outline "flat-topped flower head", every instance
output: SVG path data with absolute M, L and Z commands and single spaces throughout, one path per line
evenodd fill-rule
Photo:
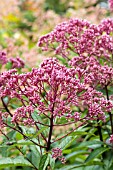
M 65 58 L 67 58 L 69 59 L 70 54 L 74 53 L 79 56 L 81 55 L 86 56 L 93 56 L 101 58 L 103 57 L 108 60 L 109 59 L 110 59 L 113 49 L 113 39 L 112 35 L 113 31 L 113 19 L 107 19 L 102 21 L 99 25 L 91 24 L 88 21 L 84 20 L 76 19 L 76 18 L 62 23 L 56 26 L 54 30 L 48 34 L 43 36 L 39 39 L 38 45 L 44 50 L 53 50 L 56 54 L 60 55 Z
M 53 58 L 54 59 L 50 58 L 45 60 L 40 66 L 39 68 L 33 68 L 32 71 L 24 74 L 17 74 L 16 70 L 12 70 L 4 72 L 1 76 L 0 96 L 2 97 L 9 96 L 12 100 L 12 98 L 16 98 L 21 103 L 22 107 L 17 108 L 14 113 L 12 120 L 12 123 L 19 122 L 25 125 L 34 125 L 35 123 L 32 117 L 33 112 L 36 110 L 38 111 L 38 115 L 42 114 L 53 115 L 53 118 L 60 117 L 58 118 L 64 117 L 68 120 L 72 120 L 76 122 L 81 119 L 82 114 L 72 109 L 76 107 L 86 109 L 87 111 L 86 115 L 87 119 L 96 119 L 105 120 L 105 112 L 110 111 L 113 107 L 111 101 L 107 102 L 103 94 L 90 87 L 91 83 L 89 82 L 92 80 L 89 76 L 90 81 L 85 79 L 86 80 L 81 82 L 79 69 L 69 68 L 63 65 L 58 63 L 57 59 Z M 106 72 L 106 69 L 103 69 L 103 73 Z M 112 73 L 108 75 L 111 76 Z M 107 81 L 107 74 L 106 79 Z M 88 75 L 85 76 L 88 77 Z M 93 70 L 92 73 L 93 75 Z

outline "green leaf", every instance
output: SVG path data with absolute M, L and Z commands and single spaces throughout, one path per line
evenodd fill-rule
M 13 143 L 13 141 L 11 145 L 11 141 L 9 144 L 7 143 L 6 142 L 7 145 L 10 145 L 10 149 L 16 146 L 27 145 L 27 146 L 31 145 L 35 145 L 29 140 L 23 140 L 25 139 L 20 140 L 16 142 Z M 4 146 L 4 145 L 3 144 L 3 146 Z
M 32 116 L 35 122 L 36 121 L 37 122 L 38 121 L 42 123 L 43 121 L 41 118 L 41 116 L 39 116 L 37 111 L 34 111 L 32 114 Z
M 43 131 L 47 129 L 47 127 L 43 127 L 39 130 L 38 131 L 34 136 L 33 134 L 33 138 L 35 138 L 40 135 Z
M 94 140 L 92 141 L 88 141 L 82 142 L 76 145 L 77 148 L 83 148 L 83 147 L 87 148 L 91 148 L 91 146 L 97 144 L 101 144 L 102 146 L 103 142 Z
M 27 140 L 21 139 L 23 140 L 15 141 L 14 140 L 12 141 L 3 143 L 0 145 L 0 149 L 1 147 L 2 149 L 6 147 L 10 150 L 11 149 L 15 147 L 16 146 L 20 146 L 24 145 L 28 146 L 31 145 L 35 145 L 32 141 L 28 140 Z M 39 142 L 34 138 L 35 139 L 31 139 L 37 143 Z
M 2 156 L 3 157 L 8 157 L 8 151 L 7 153 L 8 147 L 6 146 L 0 148 L 0 153 Z
M 112 166 L 107 170 L 113 170 L 113 163 Z
M 80 132 L 80 130 L 78 131 L 72 132 L 71 134 L 72 136 L 79 135 L 86 135 L 90 132 L 85 132 L 81 130 Z
M 106 170 L 101 167 L 102 166 L 96 165 L 90 165 L 92 166 L 87 166 L 82 169 L 83 170 Z M 73 168 L 72 170 L 74 170 Z
M 49 162 L 49 159 L 48 154 L 43 154 L 45 155 L 42 155 L 39 165 L 39 170 L 45 170 Z
M 92 161 L 92 162 L 86 164 L 86 163 L 76 163 L 72 165 L 63 166 L 62 168 L 59 169 L 56 169 L 56 170 L 79 170 L 80 169 L 80 170 L 87 170 L 87 169 L 94 170 L 94 169 L 92 169 L 92 166 L 95 167 L 97 166 L 100 167 L 99 170 L 101 169 L 102 170 L 101 167 L 102 167 L 103 163 L 99 161 Z M 96 169 L 95 169 L 96 170 Z
M 88 132 L 87 136 L 84 138 L 84 141 L 86 141 L 92 136 L 96 136 L 95 133 L 97 129 L 95 128 L 91 128 Z
M 49 157 L 51 170 L 54 170 L 55 164 L 55 159 L 51 157 L 53 156 L 50 154 L 49 153 Z
M 40 155 L 39 151 L 36 146 L 32 146 L 34 145 L 30 146 L 31 152 L 31 156 L 32 162 L 38 169 L 40 160 Z
M 113 153 L 111 149 L 110 150 L 106 152 L 106 158 L 104 160 L 105 169 L 107 169 L 107 170 L 111 168 L 111 166 L 113 170 Z
M 73 141 L 75 139 L 71 136 L 67 136 L 60 144 L 58 147 L 62 149 L 62 150 L 69 146 Z
M 89 145 L 88 148 L 92 149 L 96 149 L 101 147 L 103 145 L 99 144 L 95 144 L 93 145 Z
M 59 169 L 55 169 L 58 170 L 71 170 L 73 168 L 81 167 L 82 166 L 83 168 L 83 164 L 79 163 L 78 164 L 68 165 L 63 167 Z
M 12 67 L 12 62 L 8 62 L 5 66 L 7 70 L 11 69 Z
M 78 151 L 76 151 L 71 153 L 66 156 L 65 155 L 66 160 L 67 160 L 75 156 L 81 155 L 82 153 L 82 155 L 90 153 L 88 152 L 90 151 L 80 150 Z
M 26 166 L 30 167 L 28 166 L 32 167 L 32 166 L 23 156 L 19 156 L 15 158 L 3 157 L 5 158 L 0 158 L 0 169 L 8 167 L 22 166 Z
M 9 98 L 7 96 L 3 98 L 4 103 L 7 105 L 9 101 Z
M 24 134 L 28 137 L 33 137 L 31 136 L 35 135 L 36 131 L 35 132 L 34 128 L 30 127 L 32 128 L 29 128 L 25 126 L 20 126 Z
M 96 158 L 103 153 L 108 150 L 110 149 L 108 148 L 100 147 L 102 148 L 98 148 L 92 151 L 88 157 L 86 158 L 85 163 L 86 163 L 94 159 L 95 158 Z

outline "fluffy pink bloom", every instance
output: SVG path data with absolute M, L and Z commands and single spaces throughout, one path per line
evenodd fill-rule
M 6 53 L 4 51 L 0 51 L 0 64 L 3 65 L 9 62 L 13 63 L 12 64 L 12 68 L 23 68 L 25 64 L 23 60 L 20 58 L 19 57 L 7 59 Z
M 113 0 L 108 0 L 110 10 L 113 11 Z
M 16 110 L 13 116 L 12 122 L 19 122 L 28 125 L 32 125 L 35 123 L 32 118 L 32 114 L 34 110 L 38 110 L 38 114 L 53 114 L 53 117 L 63 117 L 65 116 L 67 120 L 72 120 L 76 122 L 80 120 L 82 113 L 79 113 L 75 110 L 73 110 L 73 107 L 83 108 L 87 110 L 86 116 L 88 120 L 96 119 L 105 120 L 105 112 L 110 111 L 113 107 L 113 105 L 109 99 L 109 103 L 103 95 L 103 94 L 90 87 L 90 82 L 81 81 L 80 74 L 82 75 L 84 73 L 80 73 L 78 69 L 68 68 L 60 64 L 59 64 L 57 60 L 53 58 L 54 59 L 47 59 L 41 64 L 39 68 L 33 68 L 32 71 L 25 74 L 17 74 L 15 70 L 7 71 L 1 74 L 1 78 L 0 95 L 2 97 L 8 96 L 11 98 L 17 98 L 21 102 L 23 106 L 17 109 Z M 79 77 L 77 76 L 79 72 Z M 89 76 L 86 74 L 87 78 Z M 88 84 L 88 86 L 85 85 Z
M 24 62 L 21 58 L 17 57 L 15 58 L 10 58 L 9 60 L 12 64 L 12 68 L 23 68 L 25 64 L 24 63 Z
M 113 21 L 112 19 L 108 19 L 104 20 L 98 25 L 91 24 L 88 22 L 84 20 L 75 19 L 71 19 L 71 20 L 64 22 L 55 27 L 55 29 L 51 32 L 48 34 L 41 37 L 38 43 L 39 46 L 43 48 L 43 50 L 47 50 L 51 49 L 51 50 L 55 51 L 55 53 L 69 59 L 70 54 L 76 54 L 76 56 L 82 56 L 80 55 L 87 56 L 93 56 L 101 58 L 104 56 L 105 59 L 109 60 L 113 50 L 113 39 L 111 35 L 111 34 L 113 31 Z
M 88 57 L 84 57 L 82 54 L 81 56 L 77 56 L 73 58 L 72 57 L 72 61 L 71 59 L 69 63 L 72 67 L 76 67 L 75 68 L 78 73 L 79 79 L 84 80 L 84 82 L 86 85 L 93 86 L 94 88 L 99 84 L 104 87 L 105 85 L 112 84 L 113 82 L 113 68 L 107 65 L 104 65 L 104 66 L 100 64 L 98 60 L 94 57 L 92 56 Z
M 3 65 L 7 63 L 8 61 L 6 55 L 6 53 L 2 51 L 0 51 L 0 64 Z
M 64 164 L 66 161 L 62 154 L 62 150 L 59 148 L 53 148 L 52 151 L 52 158 L 57 159 L 57 158 Z
M 113 19 L 106 19 L 104 20 L 98 25 L 91 24 L 84 20 L 74 19 L 70 20 L 62 23 L 55 27 L 53 31 L 46 35 L 41 37 L 39 41 L 38 45 L 43 48 L 54 50 L 56 54 L 61 55 L 61 56 L 66 58 L 68 63 L 70 66 L 75 68 L 78 77 L 80 81 L 84 82 L 85 86 L 90 86 L 96 88 L 100 84 L 102 88 L 106 86 L 106 85 L 110 85 L 113 84 L 113 70 L 112 66 L 113 60 L 112 62 L 113 46 L 113 36 L 112 38 L 113 30 Z M 69 57 L 73 55 L 75 57 Z M 108 64 L 111 63 L 110 65 Z
M 23 121 L 24 125 L 34 125 L 34 121 L 31 115 L 34 111 L 34 108 L 31 106 L 25 106 L 27 107 L 22 106 L 22 107 L 16 109 L 16 110 L 13 116 L 12 121 L 13 122 L 17 122 L 21 121 L 19 122 Z

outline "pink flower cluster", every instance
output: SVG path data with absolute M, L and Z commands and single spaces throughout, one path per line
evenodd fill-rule
M 79 79 L 83 81 L 86 85 L 91 86 L 95 88 L 98 85 L 100 85 L 104 87 L 106 85 L 113 84 L 113 69 L 112 67 L 105 64 L 106 65 L 101 65 L 98 60 L 94 57 L 93 56 L 89 57 L 84 57 L 82 54 L 81 56 L 77 56 L 71 59 L 69 63 L 69 64 L 77 70 Z
M 58 158 L 64 165 L 66 161 L 65 159 L 62 155 L 62 150 L 59 148 L 54 148 L 52 149 L 53 155 L 52 153 L 52 158 L 57 159 Z
M 17 74 L 15 69 L 2 73 L 0 79 L 1 84 L 0 85 L 0 97 L 8 96 L 11 98 L 16 98 L 20 101 L 23 106 L 17 109 L 13 115 L 12 122 L 18 122 L 29 125 L 33 125 L 35 123 L 32 117 L 32 114 L 36 108 L 39 114 L 49 115 L 52 114 L 54 118 L 59 117 L 65 116 L 67 120 L 72 120 L 79 121 L 82 115 L 82 114 L 78 113 L 75 107 L 82 108 L 86 109 L 87 111 L 85 118 L 88 120 L 93 120 L 97 119 L 105 120 L 105 112 L 110 111 L 113 107 L 112 101 L 107 101 L 101 92 L 96 91 L 93 87 L 87 87 L 85 83 L 80 80 L 77 76 L 78 73 L 76 69 L 72 68 L 68 68 L 60 64 L 59 64 L 57 60 L 53 58 L 54 59 L 47 59 L 41 64 L 39 68 L 33 68 L 32 71 L 25 74 Z
M 110 136 L 109 142 L 113 144 L 113 134 L 111 135 Z
M 110 10 L 113 11 L 113 0 L 108 0 Z
M 50 49 L 56 52 L 56 54 L 61 55 L 61 56 L 66 58 L 68 63 L 70 66 L 75 68 L 78 75 L 79 80 L 83 82 L 88 86 L 95 88 L 100 85 L 103 88 L 108 85 L 112 85 L 113 83 L 113 51 L 113 19 L 108 19 L 104 20 L 98 25 L 91 24 L 85 20 L 73 19 L 70 20 L 62 23 L 55 27 L 55 29 L 50 33 L 46 35 L 41 37 L 38 44 L 44 50 L 48 50 Z
M 31 115 L 33 113 L 34 109 L 32 106 L 25 106 L 27 107 L 22 106 L 22 107 L 17 108 L 14 115 L 12 119 L 12 122 L 15 122 L 13 123 L 18 122 L 23 122 L 24 125 L 34 125 L 34 122 Z
M 10 58 L 9 60 L 12 64 L 12 68 L 24 68 L 25 64 L 23 60 L 21 58 L 17 57 L 15 58 Z
M 6 53 L 2 51 L 0 51 L 0 64 L 3 65 L 7 63 L 8 61 L 6 55 Z
M 113 37 L 111 36 L 113 31 L 113 21 L 112 19 L 108 19 L 104 20 L 98 25 L 90 24 L 88 21 L 76 19 L 71 19 L 71 20 L 64 22 L 55 27 L 55 29 L 53 31 L 48 34 L 41 37 L 38 43 L 39 46 L 42 47 L 43 50 L 47 50 L 50 49 L 54 51 L 55 51 L 55 53 L 69 59 L 70 58 L 70 54 L 73 55 L 75 54 L 79 56 L 85 56 L 89 57 L 92 56 L 96 58 L 103 58 L 110 61 L 111 59 L 111 55 L 113 51 Z
M 19 57 L 13 58 L 9 58 L 8 60 L 6 53 L 4 51 L 0 51 L 0 64 L 3 65 L 9 62 L 11 62 L 12 66 L 12 68 L 23 68 L 25 65 L 24 61 L 20 58 Z
M 53 50 L 58 55 L 60 55 L 65 58 L 72 70 L 74 68 L 77 79 L 83 84 L 85 88 L 85 92 L 79 97 L 79 99 L 77 95 L 77 100 L 75 106 L 82 108 L 88 108 L 88 114 L 86 115 L 93 119 L 98 116 L 101 120 L 105 121 L 105 111 L 111 111 L 112 105 L 113 107 L 112 101 L 109 101 L 99 92 L 95 89 L 104 89 L 108 86 L 112 86 L 113 84 L 113 28 L 113 19 L 105 19 L 98 25 L 91 24 L 85 20 L 73 19 L 62 23 L 55 27 L 53 31 L 46 35 L 41 37 L 38 44 L 44 50 Z

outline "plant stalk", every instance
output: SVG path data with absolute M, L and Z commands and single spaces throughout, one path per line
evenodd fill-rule
M 51 140 L 53 128 L 53 114 L 51 115 L 50 124 L 50 129 L 48 139 L 47 145 L 47 149 L 45 150 L 49 151 L 51 143 Z
M 110 119 L 111 127 L 112 135 L 113 133 L 113 121 L 111 112 L 108 112 Z M 109 101 L 109 96 L 107 86 L 106 84 L 105 88 L 107 100 Z

